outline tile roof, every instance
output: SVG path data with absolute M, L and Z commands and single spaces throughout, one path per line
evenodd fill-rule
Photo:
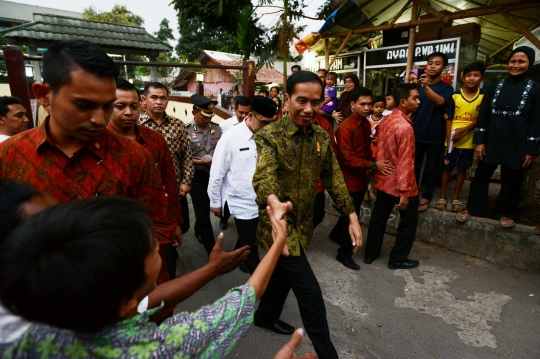
M 88 20 L 62 16 L 43 14 L 34 14 L 34 21 L 30 23 L 17 26 L 0 32 L 8 41 L 18 43 L 25 43 L 25 40 L 33 40 L 37 43 L 49 42 L 49 43 L 63 40 L 76 39 L 84 39 L 95 43 L 105 48 L 137 50 L 141 50 L 142 53 L 152 51 L 172 51 L 173 49 L 170 45 L 148 34 L 144 28 L 140 27 Z
M 0 0 L 0 19 L 5 20 L 13 20 L 13 22 L 29 22 L 33 21 L 33 15 L 37 13 L 66 16 L 77 18 L 82 18 L 82 13 L 64 10 L 32 5 L 22 4 L 9 1 Z

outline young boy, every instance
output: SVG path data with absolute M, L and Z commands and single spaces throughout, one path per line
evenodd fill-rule
M 446 122 L 446 137 L 447 153 L 444 159 L 440 198 L 437 203 L 436 208 L 444 212 L 447 206 L 446 189 L 453 169 L 457 166 L 457 172 L 455 189 L 452 198 L 452 211 L 457 212 L 463 211 L 464 207 L 459 198 L 466 174 L 472 163 L 474 151 L 473 136 L 481 103 L 484 95 L 479 85 L 484 81 L 485 65 L 478 63 L 471 63 L 464 68 L 463 75 L 464 87 L 454 93 L 449 104 L 448 113 L 448 118 Z
M 383 115 L 386 116 L 392 112 L 396 107 L 396 104 L 393 97 L 393 93 L 390 91 L 385 95 L 386 99 L 386 108 L 383 112 Z
M 329 72 L 326 76 L 326 86 L 324 91 L 325 93 L 325 99 L 321 107 L 322 115 L 331 122 L 332 120 L 332 113 L 335 109 L 337 102 L 337 91 L 335 85 L 337 81 L 337 74 L 334 72 Z
M 129 358 L 144 354 L 149 357 L 171 358 L 175 356 L 208 358 L 225 356 L 249 327 L 253 318 L 254 303 L 264 291 L 286 241 L 286 213 L 292 209 L 290 202 L 267 207 L 267 212 L 272 224 L 274 244 L 246 284 L 232 290 L 213 305 L 203 307 L 193 313 L 179 313 L 158 326 L 147 321 L 160 307 L 137 315 L 138 303 L 154 289 L 161 265 L 158 242 L 152 236 L 152 223 L 146 215 L 144 204 L 125 198 L 104 196 L 94 199 L 69 202 L 46 209 L 30 219 L 13 233 L 5 242 L 0 259 L 0 300 L 13 313 L 37 324 L 32 324 L 21 338 L 10 344 L 0 344 L 0 355 L 14 357 L 108 357 Z
M 386 106 L 386 101 L 385 97 L 379 96 L 374 96 L 372 103 L 372 113 L 366 119 L 370 122 L 371 128 L 371 148 L 373 156 L 372 160 L 375 160 L 377 153 L 377 127 L 384 118 L 384 113 Z M 371 185 L 369 193 L 369 196 L 374 203 L 376 200 L 376 196 L 375 189 L 371 179 Z

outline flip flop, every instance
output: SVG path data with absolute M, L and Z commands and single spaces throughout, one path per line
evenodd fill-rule
M 458 213 L 456 212 L 460 212 L 464 210 L 464 206 L 462 202 L 458 199 L 454 199 L 453 201 L 452 199 L 452 211 Z M 457 206 L 458 208 L 455 207 Z
M 540 226 L 537 226 L 534 231 L 536 233 L 534 234 L 540 235 Z
M 440 198 L 437 202 L 437 203 L 435 207 L 438 210 L 442 211 L 446 211 L 447 207 L 447 200 L 443 198 Z
M 368 202 L 369 202 L 369 194 L 367 191 L 364 196 L 363 201 Z
M 515 226 L 515 222 L 511 219 L 506 217 L 501 217 L 499 220 L 502 228 L 511 228 Z
M 428 202 L 422 203 L 421 201 L 418 208 L 418 212 L 421 212 L 419 213 L 426 211 L 428 209 L 431 202 L 429 199 Z
M 468 222 L 467 221 L 470 217 L 471 216 L 467 210 L 462 210 L 464 211 L 458 212 L 456 214 L 456 220 L 462 223 Z
M 375 194 L 369 193 L 369 196 L 372 202 L 375 203 L 377 199 L 377 195 Z

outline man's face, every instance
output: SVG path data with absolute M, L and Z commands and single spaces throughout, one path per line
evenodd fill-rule
M 169 99 L 168 98 L 166 89 L 160 88 L 156 88 L 150 87 L 147 94 L 144 98 L 148 112 L 152 115 L 156 115 L 160 116 L 164 114 L 168 104 Z
M 269 90 L 270 98 L 274 98 L 275 97 L 278 95 L 278 89 L 274 87 Z
M 250 108 L 250 106 L 237 105 L 239 106 L 235 109 L 235 113 L 237 118 L 239 122 L 242 122 L 247 116 L 250 111 L 251 106 Z
M 471 88 L 477 88 L 484 79 L 484 77 L 480 71 L 469 71 L 464 75 L 463 80 L 466 87 Z
M 8 111 L 5 116 L 0 116 L 0 124 L 2 127 L 3 133 L 4 131 L 6 135 L 11 136 L 15 135 L 23 131 L 27 130 L 28 126 L 29 120 L 26 115 L 26 109 L 22 105 L 18 104 L 13 104 L 6 106 L 8 107 Z
M 50 115 L 50 128 L 54 130 L 57 135 L 73 140 L 85 142 L 97 139 L 105 128 L 111 116 L 116 95 L 116 83 L 113 77 L 100 78 L 81 69 L 76 69 L 71 72 L 71 83 L 63 85 L 55 95 L 47 84 L 36 83 L 32 86 L 39 102 Z
M 250 117 L 250 122 L 249 124 L 254 133 L 258 132 L 261 129 L 271 123 L 275 121 L 274 117 L 270 118 L 260 115 L 262 114 L 255 113 L 251 113 L 250 111 L 249 119 Z
M 211 121 L 211 117 L 209 117 L 203 116 L 201 112 L 199 111 L 192 111 L 193 117 L 194 115 L 195 124 L 200 128 L 205 129 L 207 126 Z
M 291 72 L 294 73 L 298 72 L 299 71 L 297 67 L 293 67 L 292 69 L 291 67 Z
M 126 130 L 134 128 L 139 117 L 139 99 L 137 93 L 134 91 L 125 91 L 117 88 L 116 93 L 116 100 L 114 103 L 114 107 L 111 119 L 112 125 L 117 129 L 124 129 Z
M 426 70 L 426 74 L 430 77 L 439 77 L 442 72 L 444 68 L 444 61 L 442 57 L 438 56 L 434 56 L 429 59 L 427 65 Z
M 370 96 L 360 96 L 355 102 L 351 102 L 352 111 L 359 117 L 360 117 L 364 118 L 370 114 L 372 107 L 372 97 Z
M 410 91 L 409 96 L 407 100 L 401 100 L 402 105 L 405 113 L 409 114 L 415 112 L 418 108 L 420 104 L 419 95 L 418 90 L 414 89 Z
M 312 82 L 306 82 L 304 83 L 299 83 L 295 85 L 293 94 L 289 97 L 288 93 L 284 97 L 289 109 L 289 114 L 292 121 L 299 129 L 306 129 L 311 123 L 321 106 L 322 87 L 320 83 Z
M 319 71 L 318 70 L 317 75 L 321 80 L 323 84 L 326 82 L 326 73 L 323 71 Z

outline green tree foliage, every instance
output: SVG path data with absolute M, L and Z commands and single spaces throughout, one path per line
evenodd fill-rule
M 129 10 L 128 10 L 126 6 L 117 4 L 113 6 L 112 11 L 102 11 L 98 10 L 93 6 L 88 7 L 83 10 L 83 18 L 89 20 L 93 20 L 113 23 L 136 26 L 140 26 L 144 25 L 144 19 L 140 16 L 135 14 Z
M 217 30 L 208 30 L 197 15 L 193 17 L 185 20 L 179 21 L 179 28 L 180 36 L 176 47 L 176 51 L 179 57 L 186 59 L 190 62 L 195 62 L 204 50 L 208 50 L 228 52 L 234 52 L 237 50 L 235 39 L 231 34 Z
M 164 42 L 169 43 L 170 40 L 174 40 L 175 38 L 173 34 L 172 30 L 169 26 L 169 20 L 165 18 L 161 21 L 158 31 L 153 34 L 159 39 Z

